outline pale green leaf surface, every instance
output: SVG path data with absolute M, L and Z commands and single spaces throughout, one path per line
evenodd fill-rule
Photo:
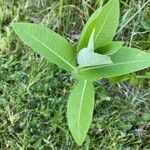
M 122 47 L 122 48 L 115 53 L 116 54 L 111 55 L 111 59 L 113 62 L 113 64 L 107 65 L 98 66 L 94 67 L 90 67 L 83 69 L 80 70 L 80 73 L 84 78 L 92 80 L 97 80 L 100 78 L 108 78 L 116 76 L 118 76 L 134 72 L 150 67 L 150 54 L 142 51 L 138 49 L 125 47 Z
M 94 106 L 94 90 L 93 83 L 87 80 L 79 80 L 79 81 L 74 87 L 70 95 L 67 107 L 67 117 L 69 128 L 74 139 L 77 143 L 79 145 L 81 145 L 84 141 L 86 137 L 89 127 L 91 123 Z
M 42 55 L 44 57 L 66 70 L 71 71 L 75 70 L 76 65 L 75 56 L 73 49 L 71 45 L 68 41 L 58 34 L 52 31 L 47 28 L 40 26 L 36 24 L 28 23 L 14 23 L 13 26 L 15 32 L 22 41 L 29 46 L 38 53 Z
M 91 51 L 95 52 L 94 51 L 94 41 L 95 29 L 93 29 L 93 30 L 90 37 L 87 48 Z
M 114 41 L 109 43 L 108 43 L 96 49 L 95 52 L 105 55 L 111 55 L 115 53 L 122 47 L 123 43 L 123 42 L 118 41 Z
M 102 55 L 89 50 L 86 48 L 82 49 L 78 54 L 77 59 L 79 66 L 80 67 L 95 66 L 107 64 L 111 64 L 113 63 L 109 56 Z
M 79 67 L 95 66 L 100 65 L 107 64 L 111 64 L 112 62 L 110 58 L 110 57 L 96 53 L 94 51 L 94 44 L 93 39 L 94 41 L 94 31 L 96 30 L 93 30 L 90 37 L 88 44 L 88 47 L 86 48 L 84 48 L 80 51 L 79 52 L 77 56 L 77 61 L 79 65 Z
M 77 50 L 79 51 L 83 48 L 87 47 L 87 46 L 89 39 L 91 33 L 94 28 L 95 28 L 95 36 L 94 41 L 95 49 L 96 49 L 101 46 L 112 41 L 113 38 L 117 29 L 119 20 L 119 0 L 110 0 L 102 9 L 101 7 L 97 9 L 89 19 L 84 27 L 82 32 L 81 35 L 78 46 Z

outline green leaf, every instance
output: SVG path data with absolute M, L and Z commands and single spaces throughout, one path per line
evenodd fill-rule
M 113 84 L 115 84 L 119 82 L 124 79 L 127 75 L 126 73 L 126 75 L 122 75 L 109 78 L 109 81 Z
M 91 123 L 94 106 L 94 90 L 93 83 L 87 80 L 79 80 L 79 81 L 74 87 L 70 95 L 67 108 L 67 118 L 69 126 L 69 128 L 74 139 L 78 145 L 81 145 L 84 141 L 88 131 L 89 127 Z
M 38 53 L 42 55 L 44 57 L 61 67 L 69 71 L 76 70 L 76 66 L 75 55 L 73 51 L 73 47 L 71 45 L 68 41 L 58 34 L 52 31 L 47 28 L 40 26 L 36 24 L 26 23 L 14 23 L 13 26 L 15 32 L 21 40 L 29 46 Z
M 138 80 L 136 74 L 134 73 L 132 73 L 130 79 L 130 83 L 132 86 L 136 86 L 138 84 Z
M 77 60 L 80 68 L 81 67 L 94 66 L 98 65 L 107 64 L 111 64 L 112 62 L 110 58 L 110 57 L 96 53 L 94 51 L 94 42 L 93 44 L 94 36 L 94 29 L 90 37 L 90 39 L 88 45 L 88 47 L 86 48 L 84 48 L 80 51 L 79 52 L 77 56 Z
M 95 52 L 105 55 L 111 55 L 115 53 L 122 47 L 123 43 L 124 42 L 117 41 L 113 41 L 115 42 L 111 42 L 104 45 L 96 49 Z
M 83 49 L 79 52 L 79 53 L 77 58 L 79 66 L 80 67 L 96 66 L 98 65 L 111 64 L 113 63 L 111 59 L 110 58 L 110 57 L 96 53 L 89 50 L 85 48 Z
M 95 29 L 93 29 L 93 30 L 90 37 L 87 48 L 91 51 L 95 52 L 94 51 L 94 41 Z
M 77 51 L 79 51 L 84 48 L 87 47 L 87 46 L 90 36 L 91 33 L 96 26 L 97 22 L 97 20 L 96 22 L 97 18 L 101 12 L 102 11 L 102 7 L 99 7 L 92 15 L 88 20 L 83 29 L 81 34 L 77 49 Z
M 108 78 L 116 76 L 118 76 L 130 73 L 144 69 L 150 67 L 150 54 L 142 51 L 138 49 L 125 47 L 122 47 L 122 48 L 115 53 L 116 54 L 111 55 L 111 59 L 113 62 L 113 64 L 107 65 L 98 66 L 94 67 L 90 67 L 83 69 L 80 70 L 80 74 L 86 79 L 94 80 L 98 80 L 100 78 Z
M 113 38 L 117 29 L 119 20 L 119 0 L 111 0 L 103 7 L 101 7 L 96 10 L 89 19 L 84 27 L 82 32 L 81 35 L 78 46 L 77 50 L 79 51 L 83 48 L 87 47 L 88 42 L 90 37 L 90 35 L 94 28 L 95 28 L 95 37 L 94 41 L 95 49 L 96 49 L 101 46 L 112 41 Z

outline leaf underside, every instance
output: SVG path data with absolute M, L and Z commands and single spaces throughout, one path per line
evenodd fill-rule
M 89 127 L 91 123 L 94 106 L 94 90 L 93 83 L 87 80 L 80 80 L 74 87 L 70 95 L 67 107 L 67 117 L 69 128 L 74 139 L 77 143 L 79 145 L 81 145 L 84 141 L 88 131 Z
M 112 62 L 109 56 L 102 55 L 94 52 L 94 34 L 95 28 L 91 34 L 88 44 L 87 48 L 82 48 L 84 49 L 80 50 L 77 56 L 77 61 L 79 65 L 79 67 L 95 66 L 100 65 L 107 64 L 111 64 Z
M 79 52 L 78 57 L 78 61 L 79 67 L 85 67 L 101 65 L 108 64 L 112 64 L 112 62 L 109 56 L 102 55 L 94 52 L 93 51 L 89 51 L 89 50 L 85 48 L 86 49 L 83 49 Z

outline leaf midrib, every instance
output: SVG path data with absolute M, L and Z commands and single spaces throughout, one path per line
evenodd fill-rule
M 107 67 L 110 66 L 115 66 L 125 64 L 135 63 L 139 63 L 150 62 L 150 60 L 146 60 L 148 61 L 132 61 L 120 63 L 115 63 L 111 65 L 98 66 L 94 67 L 86 68 L 81 70 L 81 72 L 85 71 L 90 70 L 101 68 Z
M 63 58 L 59 55 L 46 45 L 43 43 L 38 39 L 29 33 L 24 30 L 19 28 L 19 30 L 24 32 L 24 33 L 28 35 L 32 38 L 38 42 L 42 45 L 49 50 L 55 55 L 59 58 L 69 66 L 74 70 L 76 71 L 77 69 L 68 62 Z
M 96 16 L 90 20 L 91 21 L 87 23 L 89 24 L 86 24 L 83 30 L 83 34 L 82 32 L 80 38 L 79 43 L 77 49 L 77 51 L 80 51 L 82 49 L 79 47 L 83 47 L 81 46 L 83 43 L 83 41 L 85 38 L 86 33 L 88 28 L 89 28 L 90 24 L 91 24 L 96 20 L 99 15 L 97 14 L 98 15 L 94 15 Z M 99 7 L 101 8 L 97 8 L 99 9 L 99 13 L 102 11 L 102 7 Z M 85 29 L 85 27 L 86 27 L 86 28 Z
M 108 19 L 108 18 L 110 14 L 110 13 L 114 7 L 114 2 L 106 17 L 99 31 L 98 32 L 98 33 L 94 41 L 94 43 L 97 39 L 100 33 L 104 27 L 105 24 L 107 19 Z
M 81 99 L 79 107 L 78 121 L 77 129 L 78 133 L 78 138 L 80 142 L 80 124 L 81 114 L 83 103 L 84 95 L 87 82 L 87 80 L 85 80 L 84 83 L 82 92 L 81 97 Z

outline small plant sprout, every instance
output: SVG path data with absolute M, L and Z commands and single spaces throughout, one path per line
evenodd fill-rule
M 76 48 L 76 53 L 74 53 L 73 46 L 65 39 L 61 36 L 54 32 L 44 27 L 42 27 L 36 24 L 28 23 L 14 23 L 13 26 L 15 32 L 22 41 L 29 46 L 38 53 L 52 62 L 56 64 L 60 67 L 66 70 L 71 72 L 73 76 L 77 79 L 77 83 L 75 84 L 71 93 L 69 97 L 67 108 L 67 115 L 68 125 L 72 135 L 74 139 L 78 145 L 82 145 L 85 139 L 91 123 L 94 106 L 94 90 L 93 81 L 99 80 L 103 78 L 107 78 L 111 79 L 141 70 L 150 67 L 150 54 L 135 48 L 124 47 L 123 42 L 117 41 L 112 41 L 118 26 L 119 18 L 119 0 L 110 0 L 107 4 L 99 8 L 94 12 L 85 25 L 81 34 L 80 39 Z

